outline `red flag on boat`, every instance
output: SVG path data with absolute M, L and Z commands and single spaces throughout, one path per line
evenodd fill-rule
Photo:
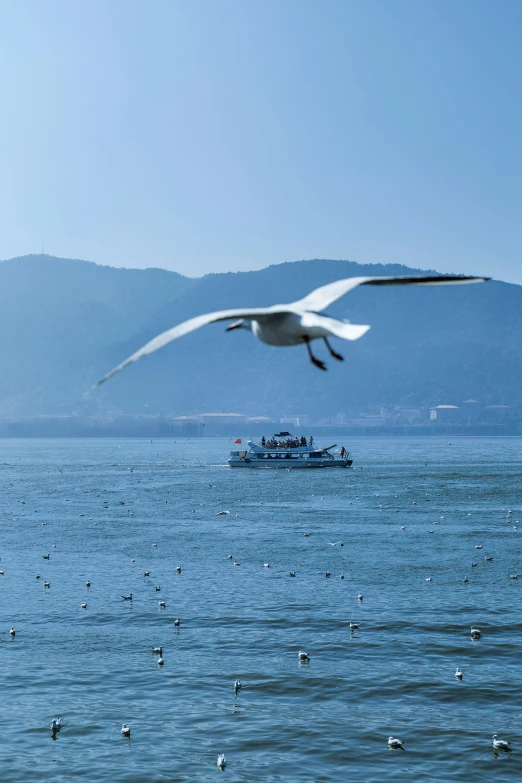
M 238 439 L 233 442 L 241 444 L 242 442 L 242 440 L 240 439 Z

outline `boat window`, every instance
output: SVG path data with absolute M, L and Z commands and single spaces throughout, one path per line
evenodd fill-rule
M 313 458 L 318 459 L 316 458 L 321 458 L 322 454 L 321 452 L 312 452 L 310 453 L 309 454 L 309 458 Z

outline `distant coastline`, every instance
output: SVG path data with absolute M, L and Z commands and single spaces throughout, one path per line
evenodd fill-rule
M 181 426 L 169 417 L 157 416 L 131 417 L 124 416 L 111 419 L 94 419 L 71 416 L 42 416 L 36 417 L 0 419 L 0 439 L 14 438 L 135 438 L 239 437 L 256 439 L 273 434 L 275 423 L 252 424 L 228 423 L 220 426 L 185 424 Z M 495 437 L 504 436 L 522 436 L 522 425 L 516 421 L 501 423 L 467 424 L 419 424 L 348 426 L 301 426 L 289 425 L 293 435 L 299 436 L 329 437 L 335 439 L 345 439 L 358 436 L 371 437 L 384 437 L 419 436 L 426 437 L 469 436 Z

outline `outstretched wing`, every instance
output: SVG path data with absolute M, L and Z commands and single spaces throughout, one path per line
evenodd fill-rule
M 469 276 L 432 275 L 428 276 L 401 276 L 353 277 L 339 280 L 316 289 L 302 299 L 293 303 L 294 307 L 315 312 L 321 311 L 353 289 L 361 285 L 374 285 L 378 286 L 397 285 L 443 285 L 477 283 L 486 281 L 491 278 Z
M 130 364 L 135 362 L 144 356 L 151 354 L 174 340 L 206 325 L 216 322 L 235 319 L 254 320 L 262 321 L 274 314 L 288 311 L 284 306 L 275 306 L 266 308 L 256 308 L 247 310 L 235 309 L 214 312 L 192 318 L 160 334 L 151 340 L 100 379 L 88 392 L 93 391 Z

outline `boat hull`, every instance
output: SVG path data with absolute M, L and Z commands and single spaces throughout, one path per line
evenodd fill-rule
M 275 459 L 268 461 L 257 459 L 234 459 L 232 458 L 227 461 L 229 466 L 235 468 L 275 469 L 307 469 L 330 468 L 351 468 L 353 460 L 329 459 L 305 459 L 299 460 Z

